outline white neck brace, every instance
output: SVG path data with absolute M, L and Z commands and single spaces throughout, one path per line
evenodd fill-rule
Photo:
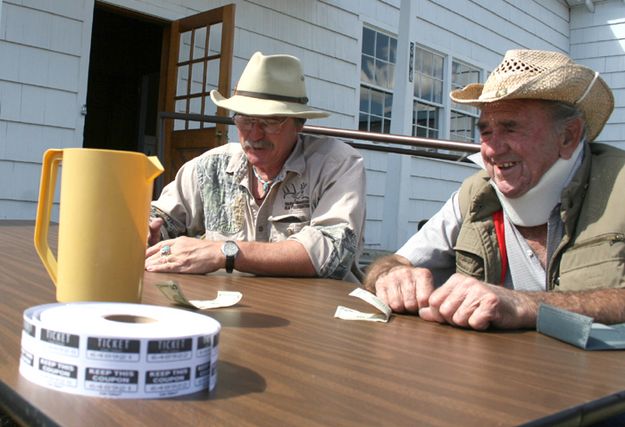
M 560 202 L 561 192 L 568 183 L 570 179 L 575 166 L 579 164 L 577 161 L 581 154 L 585 142 L 581 141 L 568 161 L 560 157 L 542 177 L 537 184 L 523 195 L 516 198 L 509 198 L 501 193 L 491 178 L 490 183 L 494 188 L 501 203 L 504 211 L 511 222 L 515 225 L 528 227 L 540 225 L 547 223 L 550 215 L 555 206 Z

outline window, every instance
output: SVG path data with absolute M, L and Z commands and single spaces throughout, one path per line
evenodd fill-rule
M 360 101 L 359 114 L 359 130 L 384 133 L 390 133 L 391 115 L 397 47 L 397 39 L 386 34 L 364 27 L 363 32 L 362 43 Z
M 414 62 L 414 75 L 413 79 L 414 85 L 414 92 L 412 130 L 412 136 L 431 138 L 438 138 L 441 125 L 443 106 L 444 60 L 443 56 L 419 47 L 415 47 Z
M 452 102 L 450 117 L 450 139 L 455 141 L 466 142 L 475 142 L 477 139 L 476 123 L 479 113 L 477 108 L 469 105 Z M 460 89 L 471 83 L 476 83 L 480 81 L 480 73 L 479 69 L 457 61 L 452 61 L 452 73 L 451 90 Z
M 448 139 L 463 142 L 477 142 L 476 122 L 479 115 L 478 109 L 468 105 L 457 104 L 448 99 L 448 91 L 462 88 L 468 84 L 480 82 L 481 69 L 456 60 L 450 56 L 441 54 L 415 44 L 413 68 L 413 103 L 412 136 L 428 138 Z M 449 117 L 449 123 L 445 123 L 446 117 Z M 451 72 L 446 71 L 447 67 L 451 67 Z

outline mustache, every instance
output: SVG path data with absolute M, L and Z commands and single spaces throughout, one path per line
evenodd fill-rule
M 274 146 L 271 142 L 264 140 L 255 141 L 251 141 L 245 140 L 243 146 L 244 144 L 244 148 L 263 149 L 267 148 L 271 148 Z

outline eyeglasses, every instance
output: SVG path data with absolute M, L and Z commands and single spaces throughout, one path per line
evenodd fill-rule
M 248 132 L 252 130 L 257 123 L 265 134 L 279 134 L 282 130 L 282 128 L 288 119 L 288 117 L 280 118 L 265 118 L 267 119 L 253 118 L 248 116 L 237 114 L 233 118 L 235 124 L 240 131 L 244 132 Z

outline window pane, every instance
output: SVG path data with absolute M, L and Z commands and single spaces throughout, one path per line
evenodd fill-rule
M 364 131 L 368 131 L 368 116 L 364 114 L 360 114 L 359 117 L 359 130 Z
M 433 98 L 432 100 L 437 103 L 442 103 L 443 91 L 443 82 L 441 81 L 433 81 L 433 86 L 432 90 Z
M 422 56 L 423 62 L 421 65 L 421 70 L 423 74 L 430 76 L 432 76 L 432 59 L 433 61 L 432 54 L 429 52 L 424 52 Z
M 421 137 L 434 138 L 438 138 L 438 117 L 440 108 L 422 103 L 415 102 L 413 106 L 413 135 Z
M 389 61 L 389 47 L 390 43 L 389 41 L 389 37 L 381 33 L 376 33 L 376 51 L 375 56 L 380 59 L 385 61 Z
M 414 81 L 414 85 L 413 96 L 416 98 L 420 98 L 422 97 L 421 88 L 423 87 L 423 83 L 421 81 L 421 74 L 419 74 L 415 73 Z
M 395 65 L 393 64 L 389 64 L 387 65 L 388 75 L 388 88 L 390 89 L 394 88 L 395 67 Z
M 433 83 L 431 78 L 429 77 L 423 76 L 421 77 L 421 81 L 422 87 L 420 88 L 421 94 L 421 98 L 430 101 L 434 100 L 433 99 Z
M 209 39 L 209 55 L 219 54 L 221 51 L 221 47 L 222 23 L 218 23 L 210 26 Z
M 397 39 L 391 37 L 390 42 L 390 56 L 389 61 L 392 63 L 396 63 L 397 53 Z
M 186 108 L 186 100 L 177 100 L 175 103 L 175 112 L 178 113 L 187 113 Z M 185 121 L 176 119 L 175 121 L 174 119 L 174 130 L 181 130 L 185 129 Z
M 374 132 L 381 133 L 382 129 L 381 120 L 381 118 L 372 116 L 370 116 L 370 132 Z
M 437 78 L 442 80 L 443 78 L 444 59 L 442 56 L 436 55 L 432 55 L 432 75 Z
M 377 116 L 382 116 L 383 112 L 384 98 L 384 93 L 377 91 L 371 91 L 371 108 L 370 113 Z
M 375 65 L 376 63 L 376 83 L 377 85 L 387 89 L 392 89 L 391 80 L 391 76 L 389 76 L 390 72 L 389 65 L 388 63 L 376 60 Z
M 202 27 L 195 30 L 194 47 L 193 58 L 196 59 L 205 57 L 206 35 L 206 27 Z
M 188 129 L 199 129 L 201 126 L 201 122 L 194 120 L 189 120 L 188 123 Z M 191 108 L 195 108 L 199 109 L 200 106 L 199 99 L 191 99 Z
M 362 52 L 370 56 L 374 56 L 375 52 L 374 53 L 375 32 L 368 28 L 363 28 Z
M 471 83 L 479 83 L 480 71 L 474 67 L 455 61 L 452 63 L 452 90 L 460 89 Z M 465 111 L 470 114 L 477 115 L 478 111 L 476 107 L 461 104 L 453 103 L 453 108 Z
M 392 93 L 386 93 L 385 96 L 385 103 L 384 116 L 388 118 L 392 117 L 391 116 L 392 108 L 393 97 Z
M 212 101 L 209 95 L 204 98 L 204 114 L 207 115 L 216 115 L 216 111 L 217 107 Z M 208 122 L 204 122 L 204 123 L 203 127 L 207 128 L 211 128 L 215 126 L 213 123 Z
M 192 32 L 188 31 L 181 34 L 180 37 L 179 51 L 179 55 L 178 62 L 188 61 L 190 57 L 190 47 L 191 33 Z
M 370 89 L 366 87 L 361 86 L 360 91 L 360 107 L 359 111 L 364 112 L 369 112 L 370 110 L 369 102 L 370 98 Z
M 476 127 L 475 127 L 477 118 L 464 114 L 452 111 L 450 123 L 450 140 L 473 143 L 476 141 Z
M 220 60 L 219 58 L 211 60 L 207 62 L 206 84 L 204 90 L 205 92 L 209 92 L 213 89 L 217 89 L 218 83 Z
M 373 58 L 368 57 L 363 55 L 362 57 L 361 74 L 361 82 L 367 84 L 374 84 L 374 63 Z
M 192 64 L 192 76 L 191 89 L 191 93 L 197 94 L 197 93 L 201 92 L 202 88 L 204 72 L 204 63 L 202 62 Z
M 182 96 L 187 95 L 187 87 L 189 67 L 188 65 L 178 67 L 177 79 L 177 83 L 176 96 Z

